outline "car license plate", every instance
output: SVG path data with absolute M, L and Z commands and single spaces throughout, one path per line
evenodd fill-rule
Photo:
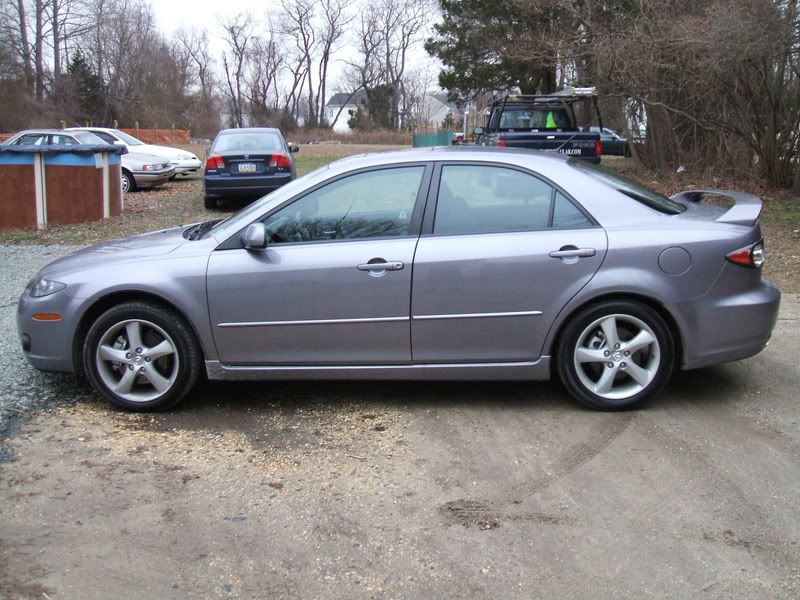
M 239 173 L 256 173 L 256 165 L 253 163 L 240 163 L 238 169 Z

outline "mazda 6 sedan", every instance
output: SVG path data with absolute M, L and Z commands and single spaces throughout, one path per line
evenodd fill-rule
M 582 161 L 552 154 L 520 150 L 457 147 L 370 154 L 340 160 L 289 183 L 228 218 L 169 229 L 105 243 L 77 251 L 44 267 L 26 288 L 19 303 L 18 328 L 25 356 L 37 369 L 83 372 L 101 397 L 133 411 L 170 408 L 189 393 L 204 369 L 209 380 L 314 379 L 544 380 L 556 375 L 578 402 L 600 410 L 630 407 L 661 390 L 674 368 L 691 369 L 753 356 L 766 346 L 775 322 L 781 293 L 761 277 L 764 249 L 758 219 L 762 201 L 746 193 L 690 191 L 668 198 Z M 725 205 L 708 196 L 728 197 Z

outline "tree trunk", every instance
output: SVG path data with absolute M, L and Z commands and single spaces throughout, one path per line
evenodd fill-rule
M 43 39 L 44 35 L 43 28 L 43 15 L 44 9 L 42 0 L 36 0 L 35 5 L 36 14 L 35 19 L 35 95 L 37 102 L 42 102 L 44 95 Z
M 59 15 L 60 0 L 51 0 L 52 6 L 52 26 L 53 56 L 53 76 L 54 88 L 58 94 L 61 72 L 61 30 L 59 22 L 60 14 Z
M 34 92 L 34 79 L 31 55 L 31 50 L 28 36 L 27 21 L 24 0 L 18 0 L 18 9 L 20 32 L 20 36 L 22 48 L 22 55 L 24 66 L 25 85 L 29 95 L 33 98 Z

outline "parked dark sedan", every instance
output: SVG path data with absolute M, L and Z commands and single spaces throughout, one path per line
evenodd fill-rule
M 254 199 L 269 193 L 291 181 L 297 176 L 292 154 L 300 150 L 297 146 L 289 147 L 280 130 L 273 128 L 241 128 L 224 130 L 219 133 L 210 148 L 204 171 L 204 199 L 206 208 L 215 208 L 219 199 L 225 197 L 236 197 Z
M 599 133 L 601 142 L 603 155 L 609 156 L 619 156 L 630 157 L 631 155 L 628 139 L 619 133 L 611 129 L 605 128 L 601 129 L 598 127 L 591 127 L 589 131 Z

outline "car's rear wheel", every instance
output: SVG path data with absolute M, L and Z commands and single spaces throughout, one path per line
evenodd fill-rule
M 200 374 L 202 355 L 194 333 L 182 317 L 175 312 L 147 302 L 127 302 L 109 309 L 98 318 L 87 333 L 83 353 L 84 369 L 92 386 L 100 395 L 116 405 L 131 410 L 141 411 L 164 410 L 176 405 L 192 388 Z
M 121 182 L 122 192 L 125 193 L 136 191 L 136 186 L 135 181 L 131 173 L 126 170 L 122 170 L 121 178 Z
M 606 301 L 586 308 L 571 318 L 562 334 L 557 351 L 557 364 L 560 377 L 566 388 L 579 402 L 591 408 L 609 410 L 629 408 L 660 391 L 670 376 L 674 361 L 674 341 L 665 320 L 650 306 L 631 301 Z

